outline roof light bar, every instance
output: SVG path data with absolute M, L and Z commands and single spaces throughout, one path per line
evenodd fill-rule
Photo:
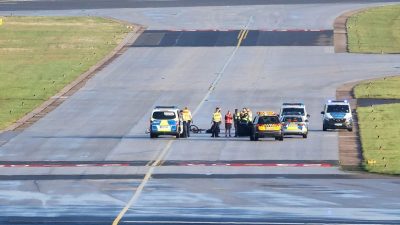
M 283 105 L 305 105 L 302 103 L 283 103 Z
M 328 100 L 328 103 L 348 103 L 348 100 Z
M 172 109 L 177 109 L 177 107 L 175 106 L 155 106 L 155 109 L 160 108 L 165 108 L 169 109 L 174 108 Z

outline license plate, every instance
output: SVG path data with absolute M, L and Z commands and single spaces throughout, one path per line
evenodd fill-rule
M 168 129 L 170 127 L 168 126 L 160 126 L 160 129 Z
M 290 126 L 286 129 L 289 130 L 297 130 L 299 128 L 292 126 Z
M 335 123 L 335 126 L 342 126 L 344 124 L 340 123 Z

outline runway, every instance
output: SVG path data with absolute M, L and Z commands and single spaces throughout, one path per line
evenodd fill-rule
M 240 30 L 226 31 L 200 31 L 196 30 L 190 31 L 174 31 L 152 30 L 146 30 L 136 41 L 133 45 L 133 47 L 211 47 L 236 46 L 240 35 Z M 245 38 L 241 43 L 241 47 L 250 46 L 333 46 L 333 30 L 321 31 L 312 30 L 294 31 L 276 31 L 250 30 L 246 31 Z

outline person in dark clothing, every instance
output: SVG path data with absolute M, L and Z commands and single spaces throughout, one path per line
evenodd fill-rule
M 238 110 L 239 109 L 235 109 L 233 119 L 235 131 L 235 137 L 238 137 L 238 127 L 240 120 L 240 114 Z

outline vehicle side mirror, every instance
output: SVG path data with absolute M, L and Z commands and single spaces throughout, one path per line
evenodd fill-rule
M 310 114 L 307 114 L 307 118 L 311 117 L 310 116 Z
M 305 120 L 306 123 L 310 122 L 308 121 L 310 120 Z
M 321 111 L 321 114 L 325 114 L 325 112 L 323 111 Z

